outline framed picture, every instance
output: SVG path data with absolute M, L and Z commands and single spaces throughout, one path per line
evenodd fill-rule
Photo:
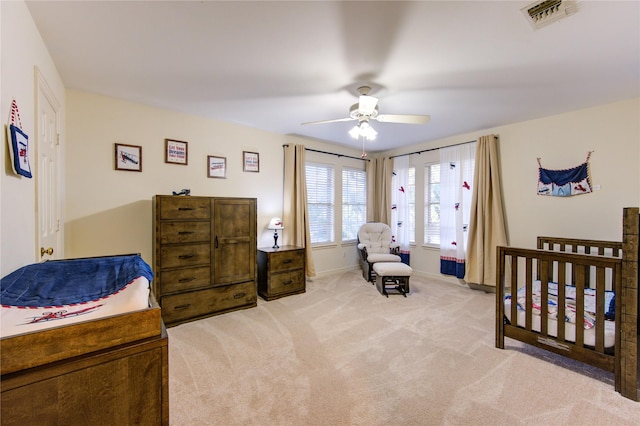
M 259 153 L 243 151 L 243 172 L 259 172 Z
M 165 162 L 168 163 L 184 165 L 188 165 L 188 142 L 181 141 L 169 139 L 165 139 Z
M 115 170 L 122 170 L 142 172 L 142 147 L 133 145 L 115 143 Z
M 226 157 L 208 156 L 207 158 L 208 178 L 226 178 Z

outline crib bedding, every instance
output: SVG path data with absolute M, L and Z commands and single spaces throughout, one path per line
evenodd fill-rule
M 594 289 L 584 289 L 584 344 L 588 346 L 595 346 L 596 337 L 595 328 L 596 295 Z M 576 308 L 575 304 L 576 288 L 570 285 L 565 285 L 565 340 L 575 343 L 576 329 Z M 605 348 L 612 348 L 615 344 L 615 293 L 611 291 L 605 291 L 605 330 Z M 557 319 L 558 307 L 557 295 L 558 291 L 558 283 L 548 282 L 548 334 L 557 338 L 558 323 Z M 541 283 L 538 279 L 532 283 L 532 329 L 540 333 L 541 321 Z M 526 287 L 520 287 L 517 293 L 517 324 L 521 326 L 525 325 L 526 315 L 524 307 L 526 303 Z M 511 309 L 512 297 L 510 293 L 504 296 L 505 314 L 508 320 L 514 323 L 511 318 Z
M 114 293 L 94 300 L 64 305 L 42 306 L 21 306 L 1 305 L 0 310 L 0 338 L 57 327 L 63 326 L 129 312 L 145 309 L 149 307 L 150 282 L 146 277 L 142 276 L 135 279 Z
M 0 337 L 6 337 L 95 319 L 148 308 L 149 302 L 150 282 L 154 277 L 149 265 L 138 254 L 124 255 L 49 261 L 27 265 L 7 275 L 0 280 Z

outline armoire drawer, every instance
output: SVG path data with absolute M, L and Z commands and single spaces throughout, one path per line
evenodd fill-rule
M 158 207 L 159 211 L 159 217 L 161 220 L 174 219 L 209 219 L 211 216 L 211 202 L 209 198 L 192 197 L 163 197 L 159 199 Z
M 210 264 L 211 260 L 211 247 L 209 243 L 203 244 L 195 244 L 175 246 L 162 246 L 160 253 L 160 265 L 162 269 Z
M 160 224 L 160 243 L 163 244 L 187 243 L 194 242 L 211 242 L 211 226 L 209 222 L 205 221 L 180 221 L 178 222 L 164 222 Z
M 210 315 L 213 313 L 221 313 L 231 309 L 243 306 L 256 306 L 257 300 L 255 281 L 190 292 L 163 297 L 161 302 L 162 308 L 162 316 L 165 321 L 169 323 L 173 323 L 190 319 L 197 317 Z
M 211 286 L 211 270 L 209 266 L 202 267 L 184 268 L 165 271 L 160 271 L 159 274 L 161 279 L 162 291 L 163 294 L 194 290 L 209 287 Z

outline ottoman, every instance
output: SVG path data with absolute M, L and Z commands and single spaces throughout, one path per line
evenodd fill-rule
M 373 264 L 373 269 L 376 274 L 376 287 L 381 294 L 388 297 L 387 288 L 397 291 L 398 292 L 393 294 L 401 294 L 405 297 L 410 290 L 409 285 L 409 279 L 412 273 L 412 268 L 404 263 L 400 262 L 382 262 Z

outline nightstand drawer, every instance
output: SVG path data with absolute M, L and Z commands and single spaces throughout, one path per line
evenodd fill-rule
M 303 268 L 294 271 L 275 274 L 271 275 L 270 290 L 271 296 L 293 292 L 296 292 L 305 288 L 305 277 Z
M 161 220 L 172 219 L 209 219 L 211 216 L 211 202 L 209 198 L 187 197 L 159 197 L 159 216 Z
M 288 251 L 276 252 L 269 253 L 268 264 L 268 272 L 272 273 L 305 267 L 304 266 L 304 250 L 286 250 Z
M 160 271 L 159 273 L 162 284 L 162 290 L 163 294 L 192 290 L 211 286 L 211 270 L 209 266 L 204 267 L 198 267 L 194 268 L 178 269 L 167 271 Z
M 208 244 L 195 244 L 179 246 L 162 246 L 160 253 L 160 265 L 162 269 L 178 267 L 184 267 L 200 265 L 206 265 L 211 263 L 211 246 Z
M 193 221 L 189 222 L 163 222 L 160 226 L 160 243 L 163 244 L 181 243 L 196 242 L 209 242 L 211 239 L 211 226 L 209 222 L 198 222 Z

